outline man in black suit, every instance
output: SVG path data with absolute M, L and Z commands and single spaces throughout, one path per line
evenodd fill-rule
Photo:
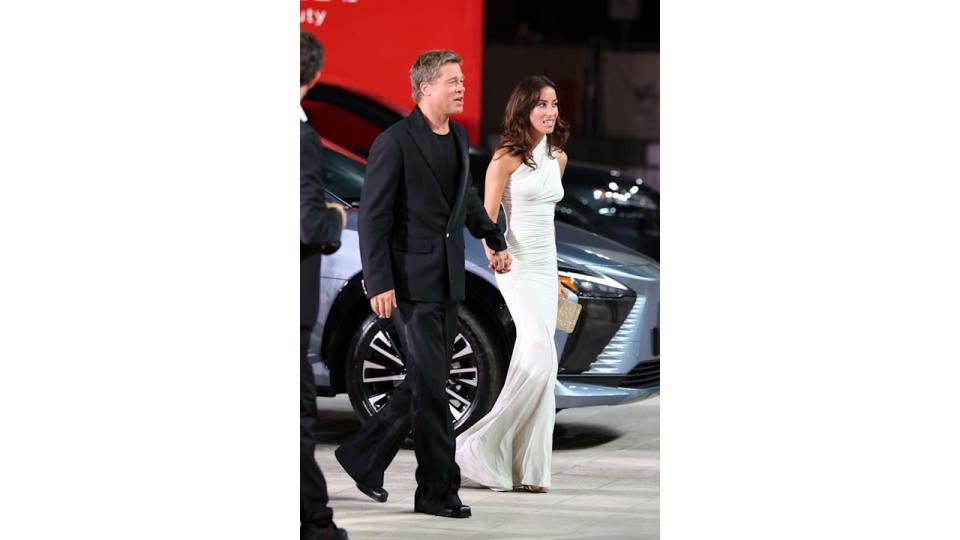
M 463 111 L 464 83 L 460 57 L 452 51 L 436 50 L 420 54 L 409 72 L 416 106 L 408 117 L 379 134 L 371 147 L 361 199 L 359 237 L 365 288 L 374 312 L 381 317 L 391 317 L 398 331 L 407 367 L 406 377 L 393 393 L 390 402 L 366 422 L 356 437 L 337 448 L 336 457 L 363 493 L 382 503 L 388 498 L 383 486 L 384 472 L 396 454 L 405 435 L 413 428 L 417 463 L 414 511 L 441 516 L 463 518 L 471 516 L 470 506 L 463 505 L 459 497 L 460 475 L 455 460 L 455 434 L 445 391 L 456 333 L 458 304 L 464 299 L 464 224 L 474 237 L 485 239 L 491 268 L 501 273 L 508 271 L 511 261 L 502 232 L 489 218 L 469 176 L 467 132 L 449 117 Z
M 335 249 L 340 244 L 340 233 L 347 223 L 345 210 L 337 205 L 325 202 L 323 188 L 323 152 L 318 135 L 310 126 L 302 114 L 300 125 L 300 187 L 301 251 L 300 285 L 301 295 L 301 342 L 300 353 L 301 375 L 301 418 L 300 422 L 301 470 L 301 540 L 336 540 L 347 539 L 347 532 L 333 524 L 333 512 L 329 507 L 325 480 L 314 456 L 315 444 L 316 390 L 313 372 L 307 360 L 307 353 L 311 332 L 317 318 L 319 291 L 319 278 L 321 255 Z M 301 30 L 301 101 L 318 79 L 323 60 L 323 48 L 312 35 Z

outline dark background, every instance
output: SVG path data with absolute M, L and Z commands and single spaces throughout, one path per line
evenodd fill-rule
M 535 0 L 519 2 L 507 0 L 486 0 L 485 5 L 482 134 L 483 143 L 491 149 L 499 139 L 504 106 L 514 86 L 525 76 L 544 74 L 557 83 L 562 117 L 571 122 L 573 132 L 567 151 L 573 159 L 600 163 L 621 169 L 625 175 L 642 177 L 649 186 L 659 188 L 659 2 L 647 0 L 603 0 L 590 2 L 573 0 Z

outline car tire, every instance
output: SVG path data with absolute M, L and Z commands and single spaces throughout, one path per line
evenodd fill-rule
M 471 309 L 461 306 L 459 316 L 450 376 L 447 382 L 447 390 L 456 433 L 464 431 L 487 413 L 492 407 L 503 386 L 508 362 L 504 346 L 484 322 L 485 320 Z M 389 402 L 390 395 L 403 380 L 406 372 L 404 355 L 392 319 L 381 319 L 371 313 L 361 322 L 348 349 L 345 383 L 352 406 L 364 422 Z

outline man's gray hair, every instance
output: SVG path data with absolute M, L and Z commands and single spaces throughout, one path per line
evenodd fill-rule
M 435 81 L 440 75 L 440 68 L 443 64 L 450 63 L 462 64 L 462 59 L 458 54 L 451 50 L 439 50 L 431 50 L 420 54 L 410 68 L 410 80 L 412 88 L 412 97 L 415 102 L 419 102 L 421 95 L 420 85 L 422 82 L 431 83 Z

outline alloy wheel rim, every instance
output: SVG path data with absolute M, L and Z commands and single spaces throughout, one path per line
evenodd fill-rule
M 389 401 L 393 393 L 406 377 L 406 361 L 396 329 L 392 325 L 381 320 L 376 323 L 373 336 L 369 340 L 364 351 L 360 388 L 366 411 L 371 415 L 382 409 Z M 459 327 L 454 343 L 450 374 L 446 383 L 446 395 L 455 427 L 460 427 L 469 417 L 475 408 L 479 381 L 478 359 L 475 346 L 468 340 Z

